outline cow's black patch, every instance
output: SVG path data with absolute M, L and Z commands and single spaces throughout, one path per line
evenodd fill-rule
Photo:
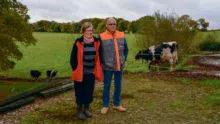
M 56 76 L 58 71 L 51 70 L 47 70 L 46 72 L 47 76 L 47 78 L 55 78 L 55 76 Z
M 37 70 L 32 70 L 31 69 L 30 74 L 32 77 L 32 78 L 36 79 L 40 77 L 41 76 L 41 72 Z

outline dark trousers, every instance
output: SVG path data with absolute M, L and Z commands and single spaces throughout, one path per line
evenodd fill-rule
M 75 91 L 76 103 L 79 104 L 90 104 L 93 100 L 93 94 L 94 90 L 95 78 L 93 74 L 86 74 L 84 75 L 83 76 L 83 81 L 81 82 L 74 81 L 74 87 Z

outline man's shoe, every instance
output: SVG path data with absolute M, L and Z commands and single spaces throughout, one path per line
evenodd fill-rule
M 125 108 L 121 106 L 113 106 L 113 108 L 117 110 L 122 112 L 126 111 L 126 108 Z
M 107 114 L 107 112 L 109 108 L 107 107 L 103 107 L 101 111 L 101 114 Z

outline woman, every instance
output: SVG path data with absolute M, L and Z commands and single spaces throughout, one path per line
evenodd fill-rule
M 91 118 L 92 116 L 91 112 L 89 110 L 89 106 L 90 104 L 93 100 L 93 94 L 94 90 L 95 78 L 100 81 L 104 80 L 103 79 L 102 69 L 100 63 L 99 50 L 100 42 L 97 38 L 93 36 L 94 28 L 93 30 L 93 25 L 89 22 L 85 22 L 82 26 L 81 31 L 83 34 L 80 38 L 76 39 L 72 49 L 70 63 L 73 71 L 72 72 L 72 79 L 74 82 L 75 95 L 76 99 L 78 116 L 79 119 L 84 120 L 87 118 Z M 84 107 L 84 112 L 83 109 L 83 105 Z

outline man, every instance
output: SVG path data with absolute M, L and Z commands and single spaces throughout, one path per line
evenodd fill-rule
M 121 100 L 121 87 L 122 77 L 122 73 L 127 57 L 128 53 L 128 49 L 124 34 L 124 33 L 117 30 L 116 29 L 117 25 L 116 24 L 116 20 L 113 18 L 108 18 L 106 24 L 106 28 L 108 29 L 104 32 L 100 34 L 101 42 L 100 52 L 101 62 L 103 68 L 104 76 L 103 98 L 103 107 L 101 111 L 101 114 L 106 114 L 109 108 L 110 90 L 111 82 L 113 74 L 114 74 L 114 99 L 113 97 L 114 104 L 113 108 L 118 110 L 119 111 L 125 111 L 127 110 L 123 107 L 122 107 L 120 102 Z

